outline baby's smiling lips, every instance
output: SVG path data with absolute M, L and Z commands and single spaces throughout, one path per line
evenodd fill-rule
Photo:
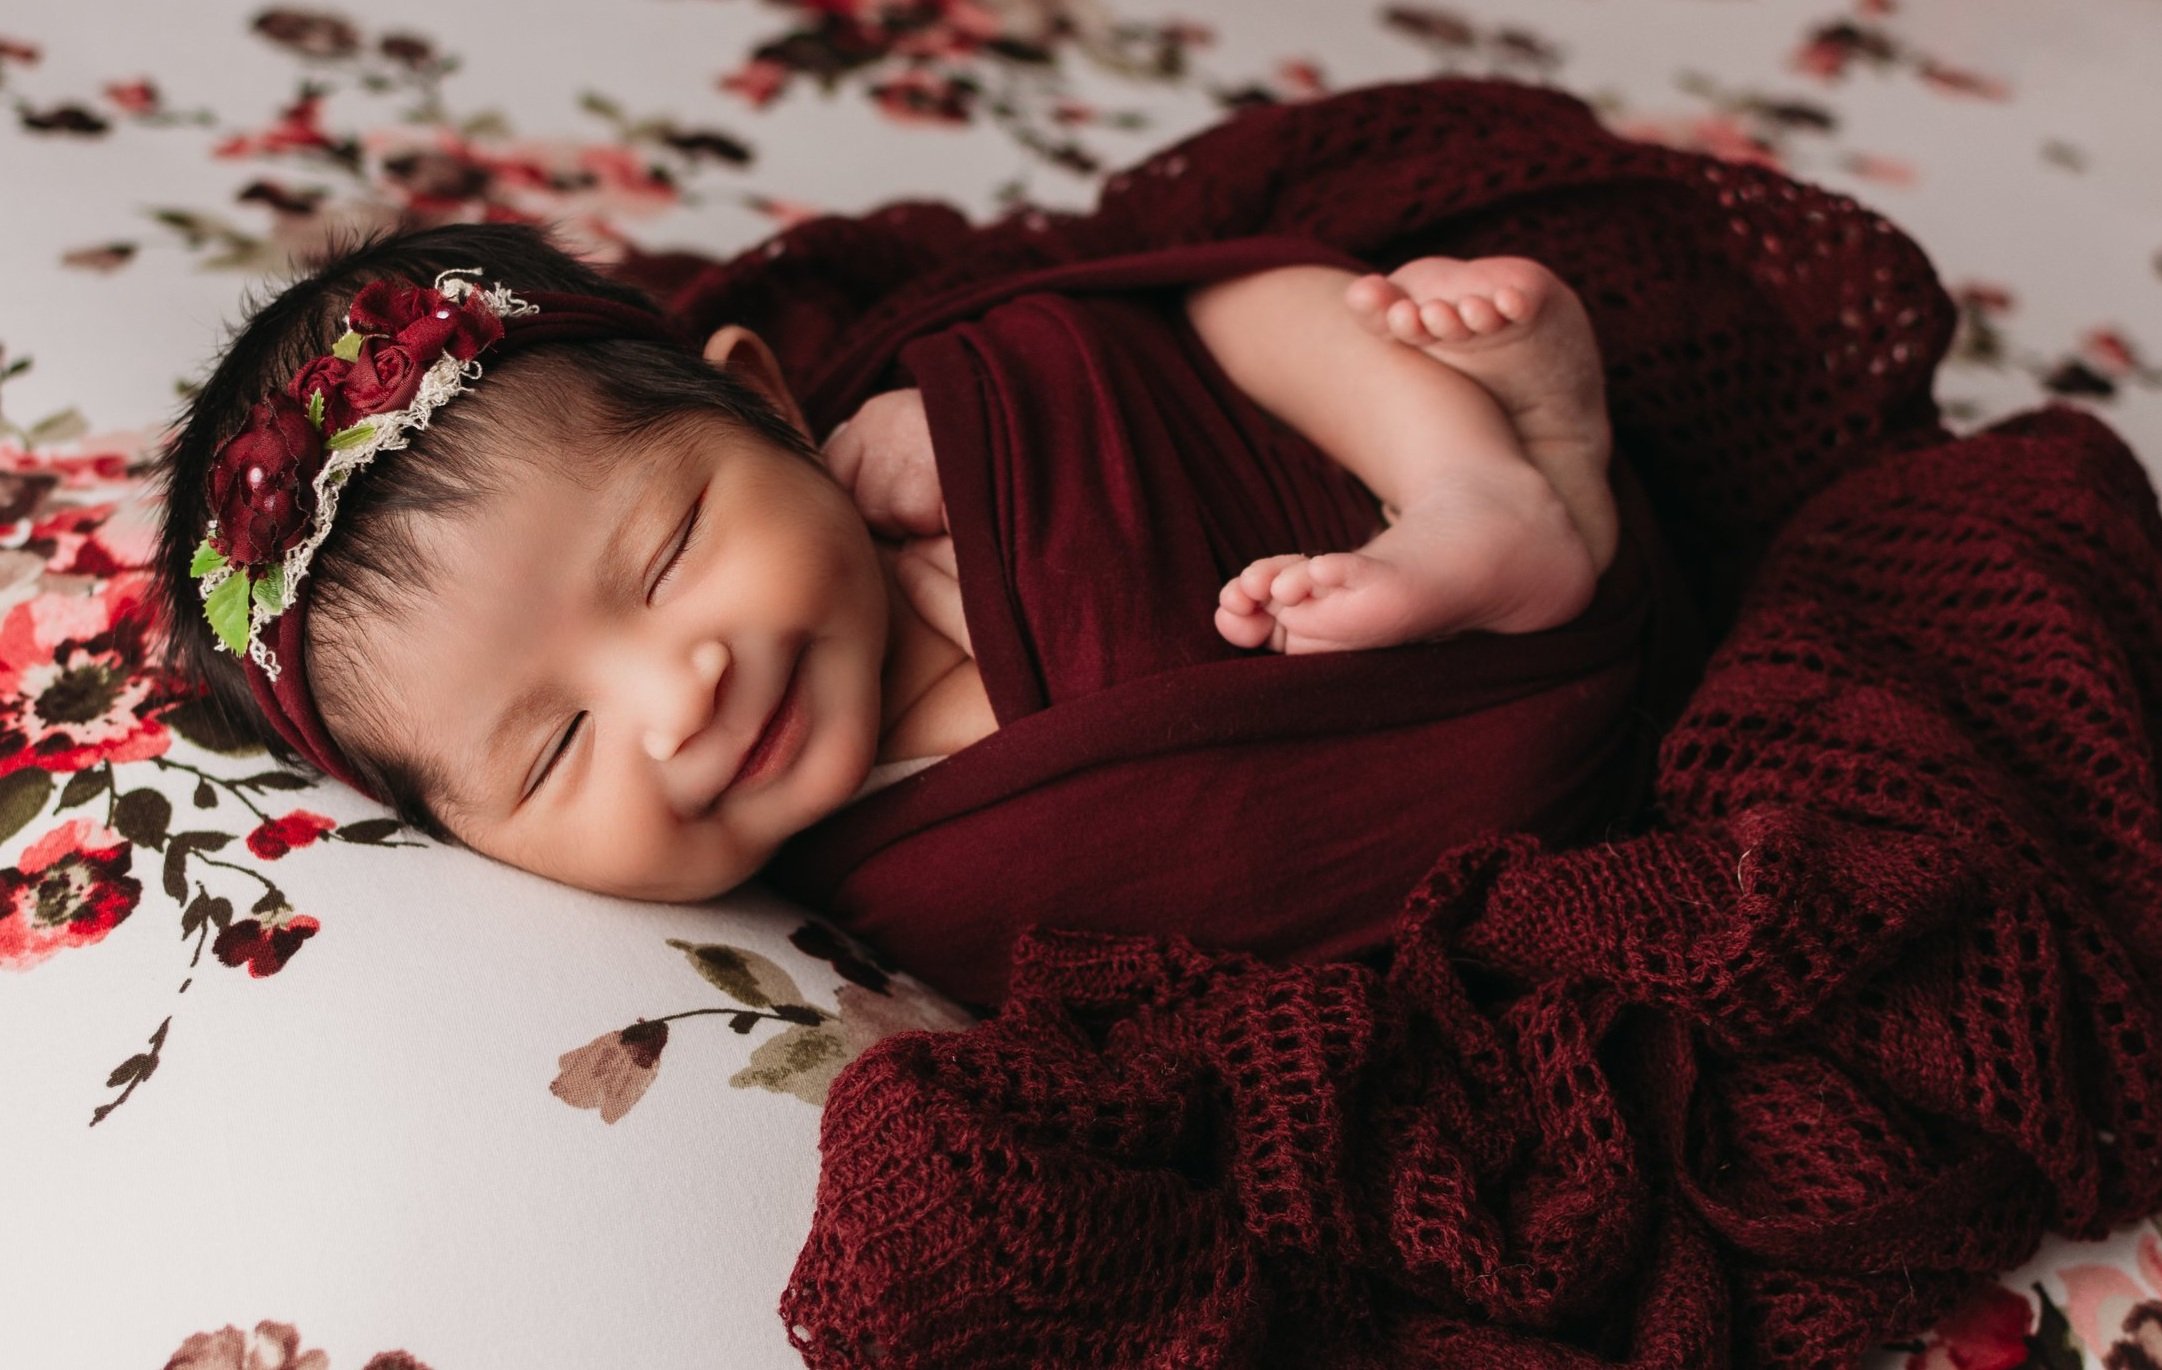
M 695 811 L 697 818 L 709 816 L 742 775 L 746 763 L 765 741 L 774 727 L 795 683 L 803 655 L 799 650 L 757 730 L 743 746 L 729 770 L 726 780 L 712 796 Z M 716 688 L 726 688 L 726 677 Z

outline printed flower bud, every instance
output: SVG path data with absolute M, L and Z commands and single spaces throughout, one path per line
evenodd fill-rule
M 274 392 L 252 408 L 247 426 L 220 449 L 209 478 L 210 509 L 219 527 L 213 545 L 232 562 L 250 566 L 268 566 L 306 536 L 315 507 L 313 482 L 324 461 L 323 437 L 308 420 L 304 407 L 287 393 Z

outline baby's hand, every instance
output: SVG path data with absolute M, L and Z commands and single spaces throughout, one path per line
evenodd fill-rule
M 947 531 L 946 512 L 920 390 L 912 388 L 875 395 L 829 435 L 823 448 L 826 464 L 873 529 L 896 536 L 934 536 Z

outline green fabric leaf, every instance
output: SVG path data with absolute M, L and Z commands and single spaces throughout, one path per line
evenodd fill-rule
M 310 395 L 306 415 L 310 424 L 319 430 L 323 427 L 326 402 L 325 393 L 321 388 L 317 388 Z
M 248 649 L 249 621 L 249 579 L 243 572 L 231 575 L 216 588 L 205 601 L 205 615 L 219 639 L 235 654 L 245 654 Z
M 335 341 L 331 354 L 340 360 L 351 362 L 357 359 L 364 340 L 362 335 L 356 331 L 348 330 Z
M 276 614 L 283 611 L 286 606 L 284 567 L 279 566 L 269 569 L 262 578 L 253 584 L 251 594 L 255 602 L 261 605 L 267 614 Z
M 360 445 L 372 437 L 374 430 L 372 425 L 362 421 L 331 435 L 326 442 L 331 450 L 342 450 Z
M 206 537 L 197 548 L 190 566 L 190 575 L 198 578 L 227 565 L 227 558 L 215 549 L 210 539 Z

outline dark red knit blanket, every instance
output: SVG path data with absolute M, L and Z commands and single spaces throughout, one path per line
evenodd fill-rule
M 1514 834 L 1452 847 L 1407 897 L 1387 965 L 1275 966 L 1166 939 L 1042 932 L 1023 941 L 1000 1015 L 966 1034 L 889 1038 L 842 1073 L 826 1112 L 818 1215 L 781 1309 L 811 1366 L 1755 1367 L 1849 1365 L 1879 1339 L 1923 1327 L 1976 1281 L 2024 1260 L 2046 1230 L 2090 1236 L 2162 1206 L 2162 838 L 2152 737 L 2162 708 L 2162 520 L 2141 467 L 2100 422 L 2057 408 L 1952 441 L 1927 396 L 1951 316 L 1922 254 L 1874 215 L 1770 173 L 1615 141 L 1566 98 L 1494 85 L 1429 82 L 1251 114 L 1151 161 L 1086 218 L 965 230 L 951 215 L 899 248 L 895 227 L 810 226 L 790 247 L 884 242 L 856 260 L 862 299 L 929 291 L 1020 265 L 1226 233 L 1298 232 L 1380 262 L 1421 250 L 1516 251 L 1550 262 L 1584 294 L 1602 338 L 1619 439 L 1643 477 L 1717 644 L 1705 678 L 1662 743 L 1650 808 L 1608 840 L 1559 851 Z M 792 316 L 775 286 L 771 313 L 806 356 L 827 324 L 817 297 Z M 702 283 L 710 301 L 760 299 L 753 263 Z

